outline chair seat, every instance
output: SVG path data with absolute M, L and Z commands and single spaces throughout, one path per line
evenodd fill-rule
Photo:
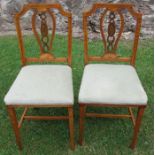
M 90 104 L 107 104 L 134 105 L 146 105 L 147 103 L 147 96 L 143 88 L 136 72 L 135 68 L 130 65 L 121 65 L 101 64 L 90 64 L 85 67 L 82 80 L 79 96 L 79 103 Z
M 70 67 L 66 65 L 28 65 L 30 66 L 23 67 L 19 73 L 17 77 L 6 96 L 5 96 L 4 100 L 7 105 L 33 105 L 37 104 L 42 105 L 47 104 L 45 105 L 57 104 L 68 105 L 73 104 L 73 94 L 72 75 L 72 71 Z

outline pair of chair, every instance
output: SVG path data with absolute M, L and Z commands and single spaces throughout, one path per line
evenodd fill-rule
M 71 67 L 72 59 L 72 14 L 63 10 L 62 6 L 59 4 L 29 4 L 24 6 L 20 12 L 16 14 L 15 19 L 22 63 L 23 66 L 9 91 L 5 97 L 5 101 L 15 134 L 17 143 L 20 149 L 22 149 L 21 140 L 19 130 L 21 127 L 23 120 L 68 120 L 69 122 L 70 145 L 71 149 L 75 149 L 74 136 L 73 109 L 74 98 L 73 94 L 72 71 Z M 134 149 L 136 145 L 138 133 L 140 126 L 143 113 L 147 103 L 147 96 L 141 84 L 135 69 L 135 62 L 138 43 L 142 16 L 140 13 L 135 12 L 131 4 L 110 4 L 98 3 L 93 5 L 91 9 L 83 13 L 84 48 L 84 58 L 85 66 L 81 85 L 79 95 L 79 105 L 80 109 L 79 126 L 79 142 L 82 146 L 84 134 L 84 121 L 85 117 L 99 117 L 122 118 L 129 118 L 132 120 L 134 127 L 133 139 L 131 144 L 131 148 Z M 56 25 L 55 16 L 52 9 L 57 9 L 64 16 L 68 18 L 68 57 L 56 57 L 48 51 L 52 49 L 52 42 L 54 38 Z M 88 55 L 88 17 L 98 9 L 104 9 L 104 11 L 101 15 L 100 20 L 100 29 L 105 51 L 101 57 Z M 121 14 L 126 10 L 135 18 L 136 24 L 134 41 L 132 51 L 132 55 L 129 57 L 121 57 L 116 54 L 117 45 L 124 28 L 124 16 Z M 39 45 L 41 53 L 39 58 L 26 57 L 20 22 L 20 18 L 29 10 L 33 10 L 32 21 L 32 29 Z M 30 116 L 26 114 L 29 108 L 68 108 L 68 116 Z M 129 114 L 120 115 L 90 113 L 86 112 L 86 108 L 91 106 L 106 107 L 117 107 L 128 108 Z M 53 21 L 53 28 L 51 40 L 49 43 L 48 30 L 46 18 L 47 12 Z M 32 62 L 61 62 L 69 64 L 67 65 L 56 65 L 52 64 L 36 65 L 26 65 Z M 126 62 L 130 63 L 130 65 L 120 64 L 88 64 L 95 61 Z M 116 38 L 115 34 L 115 17 L 116 13 L 120 18 L 120 30 Z M 19 122 L 17 120 L 15 109 L 17 107 L 23 107 L 24 111 Z M 103 28 L 104 18 L 107 14 L 109 22 L 108 26 L 107 39 Z M 37 32 L 35 24 L 36 18 L 40 17 L 41 27 L 41 35 Z M 138 112 L 135 120 L 132 110 L 133 107 L 138 107 Z

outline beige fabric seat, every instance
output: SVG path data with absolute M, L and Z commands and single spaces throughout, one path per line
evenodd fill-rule
M 136 72 L 135 68 L 130 65 L 126 65 L 98 64 L 90 64 L 85 67 L 82 80 L 79 96 L 79 103 L 90 104 L 96 104 L 94 103 L 101 104 L 119 104 L 123 105 L 130 104 L 135 104 L 146 105 L 147 103 L 147 96 L 143 88 Z
M 67 104 L 65 105 L 73 104 L 73 94 L 72 75 L 72 71 L 70 67 L 66 65 L 28 65 L 30 66 L 23 67 L 19 73 L 17 77 L 6 96 L 4 100 L 7 105 L 20 105 L 25 104 L 27 105 L 40 104 L 42 105 L 47 104 L 45 105 L 58 104 L 62 105 Z

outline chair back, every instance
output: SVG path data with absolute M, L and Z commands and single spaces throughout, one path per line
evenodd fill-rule
M 138 12 L 135 11 L 132 4 L 120 4 L 100 3 L 96 3 L 94 4 L 93 4 L 92 8 L 88 10 L 83 12 L 83 21 L 84 41 L 84 58 L 85 64 L 86 64 L 93 61 L 110 61 L 119 62 L 128 62 L 132 65 L 134 66 L 135 64 L 136 55 L 139 37 L 141 25 L 142 18 L 142 14 Z M 127 57 L 119 56 L 116 51 L 118 46 L 118 42 L 119 42 L 125 28 L 125 20 L 126 16 L 124 16 L 128 13 L 129 13 L 135 21 L 134 39 L 133 42 L 132 52 L 131 56 Z M 104 51 L 103 51 L 101 56 L 91 56 L 88 51 L 88 29 L 91 23 L 93 27 L 94 22 L 90 23 L 90 18 L 97 12 L 97 15 L 95 18 L 99 18 L 98 22 L 99 24 L 99 29 L 104 48 Z M 107 25 L 105 24 L 105 20 L 107 20 Z M 101 11 L 96 12 L 98 9 Z M 107 30 L 104 29 L 107 28 Z M 115 18 L 118 17 L 117 19 Z
M 72 54 L 72 15 L 71 13 L 64 10 L 60 4 L 41 4 L 29 3 L 31 4 L 24 5 L 24 6 L 20 12 L 15 15 L 15 20 L 16 28 L 21 56 L 22 65 L 26 65 L 27 63 L 36 62 L 58 62 L 67 63 L 71 66 Z M 51 52 L 52 50 L 53 41 L 55 37 L 55 32 L 57 23 L 56 18 L 56 17 L 57 12 L 53 10 L 55 10 L 59 11 L 59 13 L 67 19 L 66 24 L 67 22 L 67 37 L 68 35 L 67 43 L 68 41 L 67 50 L 68 50 L 67 57 L 55 57 L 55 55 Z M 22 17 L 29 11 L 31 11 L 30 15 L 31 17 L 31 23 L 32 31 L 39 46 L 40 52 L 39 57 L 27 57 L 26 54 L 24 44 L 23 35 L 23 31 L 21 25 L 21 17 Z M 49 26 L 48 28 L 49 18 L 51 21 L 52 25 L 51 35 L 49 32 Z M 40 30 L 38 32 L 38 23 L 39 25 Z

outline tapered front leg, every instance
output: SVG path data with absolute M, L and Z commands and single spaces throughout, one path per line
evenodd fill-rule
M 19 131 L 17 119 L 15 109 L 13 107 L 9 107 L 9 105 L 7 108 L 9 116 L 11 121 L 12 127 L 13 127 L 16 139 L 16 142 L 20 150 L 22 150 L 22 145 L 20 135 L 20 131 Z
M 69 117 L 69 127 L 70 141 L 70 147 L 73 151 L 75 149 L 74 136 L 74 123 L 73 118 L 74 120 L 73 111 L 73 107 L 69 107 L 68 109 Z
M 85 114 L 85 110 L 86 106 L 84 105 L 80 105 L 79 109 L 80 107 L 79 112 L 80 110 L 79 119 L 79 144 L 82 145 L 83 144 L 84 134 L 84 124 Z
M 138 110 L 136 121 L 135 127 L 134 128 L 134 132 L 132 142 L 130 146 L 131 149 L 134 149 L 137 143 L 138 135 L 141 123 L 143 114 L 145 109 L 145 107 L 139 107 Z

